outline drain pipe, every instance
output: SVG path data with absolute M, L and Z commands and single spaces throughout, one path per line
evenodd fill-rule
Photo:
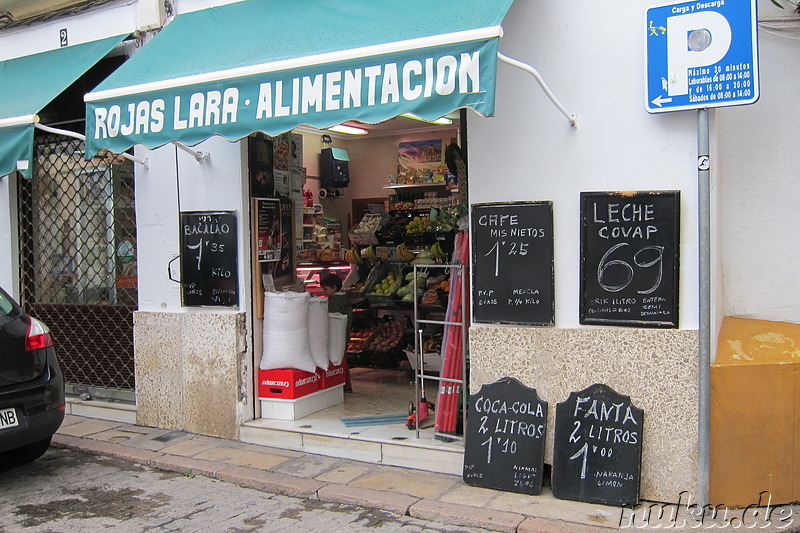
M 699 304 L 699 343 L 698 366 L 698 423 L 697 494 L 698 504 L 704 506 L 709 503 L 710 473 L 710 371 L 711 349 L 711 305 L 710 228 L 711 224 L 710 207 L 710 184 L 709 129 L 708 108 L 701 108 L 697 112 L 698 218 Z

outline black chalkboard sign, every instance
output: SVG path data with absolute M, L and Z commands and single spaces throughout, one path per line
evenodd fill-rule
M 557 404 L 554 437 L 554 455 L 552 469 L 552 492 L 556 498 L 614 505 L 637 505 L 639 498 L 643 427 L 643 411 L 633 406 L 629 397 L 620 395 L 606 385 L 596 384 L 579 392 L 572 392 L 568 400 Z
M 538 398 L 536 390 L 526 387 L 514 378 L 507 377 L 493 383 L 482 386 L 479 392 L 471 397 L 469 406 L 464 458 L 463 479 L 466 484 L 493 489 L 537 495 L 542 489 L 544 448 L 548 404 Z
M 180 239 L 182 301 L 184 306 L 214 306 L 239 307 L 238 283 L 238 275 L 237 224 L 235 212 L 200 212 L 180 212 L 180 219 L 181 241 Z
M 553 216 L 552 202 L 495 203 L 475 204 L 471 206 L 471 223 L 473 255 L 473 296 L 474 322 L 536 325 L 550 326 L 554 324 Z
M 680 195 L 678 191 L 657 192 L 581 192 L 582 231 L 581 236 L 581 288 L 580 323 L 585 324 L 672 328 L 678 328 L 678 290 Z

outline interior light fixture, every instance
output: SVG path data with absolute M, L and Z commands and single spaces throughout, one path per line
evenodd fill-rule
M 446 117 L 440 117 L 434 120 L 430 120 L 424 119 L 415 115 L 411 113 L 404 113 L 399 115 L 399 116 L 428 123 L 440 125 L 450 125 L 454 122 L 452 120 Z
M 357 135 L 363 135 L 368 134 L 368 130 L 342 124 L 338 124 L 325 129 L 332 131 L 346 134 Z

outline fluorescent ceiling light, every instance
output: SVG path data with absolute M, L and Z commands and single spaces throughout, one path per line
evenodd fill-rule
M 434 120 L 427 120 L 410 113 L 405 113 L 398 115 L 405 118 L 412 119 L 428 123 L 442 125 L 450 125 L 454 122 L 452 120 L 446 117 L 441 117 Z
M 342 133 L 354 135 L 363 135 L 368 134 L 368 130 L 360 128 L 340 124 L 326 128 L 327 130 Z

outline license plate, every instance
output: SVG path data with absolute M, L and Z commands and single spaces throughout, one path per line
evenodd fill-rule
M 19 420 L 17 416 L 16 412 L 14 408 L 8 408 L 0 410 L 0 429 L 4 429 L 14 427 L 19 425 Z

